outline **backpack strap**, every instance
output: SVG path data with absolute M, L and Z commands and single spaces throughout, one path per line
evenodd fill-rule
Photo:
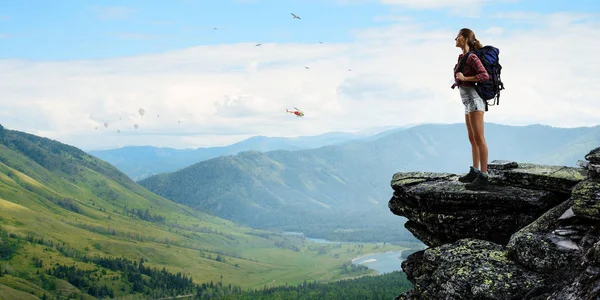
M 463 72 L 464 68 L 464 67 L 469 56 L 470 54 L 471 56 L 472 52 L 467 52 L 464 56 L 460 61 L 457 70 L 457 72 Z

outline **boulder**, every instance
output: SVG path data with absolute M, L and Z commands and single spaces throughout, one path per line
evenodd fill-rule
M 394 214 L 405 217 L 410 220 L 404 225 L 407 229 L 428 246 L 437 246 L 464 238 L 474 238 L 486 240 L 505 245 L 513 233 L 532 222 L 550 208 L 566 200 L 566 195 L 552 191 L 535 190 L 518 187 L 499 185 L 493 185 L 485 191 L 473 191 L 465 189 L 464 184 L 457 181 L 458 175 L 443 173 L 396 173 L 390 183 L 395 192 L 387 205 Z
M 488 173 L 495 175 L 495 184 L 520 187 L 531 189 L 539 189 L 543 190 L 554 191 L 565 194 L 569 194 L 572 188 L 586 177 L 587 173 L 586 169 L 562 166 L 553 166 L 525 163 L 519 163 L 518 167 L 509 169 L 499 169 L 494 167 L 494 162 L 491 162 Z
M 428 172 L 407 172 L 394 174 L 391 181 L 393 193 L 388 205 L 392 213 L 408 218 L 405 227 L 430 248 L 411 254 L 402 264 L 402 268 L 415 287 L 395 299 L 522 299 L 535 300 L 558 299 L 600 299 L 600 146 L 584 157 L 589 162 L 580 162 L 578 168 L 521 163 L 506 160 L 489 163 L 490 187 L 484 190 L 474 191 L 465 189 L 457 174 Z
M 586 154 L 584 158 L 588 161 L 594 164 L 600 164 L 600 147 L 598 147 L 588 152 L 590 153 Z
M 415 282 L 413 289 L 395 298 L 399 299 L 512 299 L 524 299 L 527 294 L 539 287 L 544 285 L 544 279 L 541 275 L 526 269 L 509 259 L 503 246 L 487 241 L 471 239 L 462 239 L 453 243 L 425 250 L 411 254 L 402 264 L 403 269 L 406 273 L 408 278 Z
M 580 217 L 600 221 L 600 181 L 592 180 L 587 180 L 581 182 L 574 187 L 572 192 L 572 196 L 574 200 L 573 211 L 574 214 Z

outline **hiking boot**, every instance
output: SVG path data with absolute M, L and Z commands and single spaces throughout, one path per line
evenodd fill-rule
M 459 181 L 464 183 L 468 183 L 473 182 L 476 178 L 479 172 L 475 168 L 471 166 L 470 169 L 469 173 L 465 175 L 458 178 Z
M 482 173 L 478 173 L 477 176 L 474 181 L 465 185 L 465 188 L 469 190 L 476 190 L 485 189 L 489 184 L 488 176 L 487 175 Z

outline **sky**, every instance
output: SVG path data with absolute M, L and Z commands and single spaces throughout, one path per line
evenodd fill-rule
M 7 128 L 43 136 L 87 150 L 107 149 L 133 145 L 150 145 L 159 147 L 190 148 L 228 145 L 252 136 L 296 136 L 315 135 L 331 131 L 357 131 L 369 128 L 424 123 L 464 123 L 464 108 L 457 89 L 451 89 L 453 68 L 461 51 L 453 40 L 462 27 L 471 28 L 481 43 L 499 48 L 503 82 L 506 89 L 501 92 L 500 105 L 490 107 L 485 116 L 485 122 L 513 125 L 541 124 L 566 128 L 598 125 L 600 121 L 600 55 L 600 1 L 518 0 L 171 0 L 89 1 L 0 0 L 0 113 L 0 124 Z M 296 107 L 306 113 L 301 119 L 285 111 Z

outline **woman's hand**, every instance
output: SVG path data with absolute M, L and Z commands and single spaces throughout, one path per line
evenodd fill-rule
M 458 72 L 456 75 L 456 79 L 461 81 L 465 81 L 466 78 L 465 77 L 462 72 Z

